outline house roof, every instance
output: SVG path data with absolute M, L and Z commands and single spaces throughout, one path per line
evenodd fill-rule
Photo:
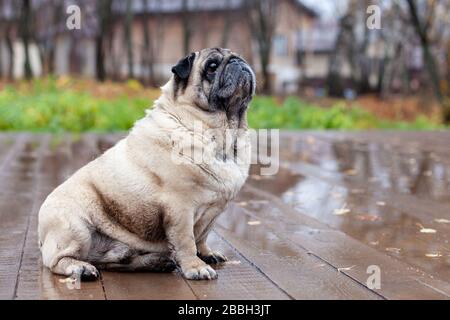
M 183 0 L 149 0 L 145 1 L 139 0 L 132 0 L 132 9 L 135 14 L 150 13 L 178 13 L 184 10 L 191 12 L 200 11 L 211 11 L 234 10 L 241 9 L 245 4 L 245 0 L 186 0 L 186 4 Z M 318 15 L 315 11 L 307 6 L 300 0 L 288 0 L 293 2 L 300 10 L 309 15 L 315 17 Z M 113 3 L 115 12 L 124 12 L 126 9 L 126 1 L 117 1 Z

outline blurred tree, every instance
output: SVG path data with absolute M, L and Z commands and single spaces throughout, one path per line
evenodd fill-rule
M 231 18 L 232 14 L 231 5 L 231 0 L 226 0 L 226 5 L 224 13 L 225 17 L 224 18 L 224 26 L 222 34 L 221 45 L 222 48 L 227 48 L 228 44 L 228 42 L 231 26 Z
M 342 96 L 344 91 L 344 86 L 342 76 L 342 66 L 344 65 L 345 61 L 349 55 L 349 49 L 351 45 L 352 38 L 352 34 L 353 18 L 351 15 L 344 15 L 339 22 L 339 31 L 337 36 L 336 43 L 335 47 L 331 55 L 330 60 L 328 67 L 327 86 L 328 94 L 332 96 Z
M 7 67 L 4 69 L 2 74 L 9 79 L 13 79 L 14 73 L 13 75 L 14 69 L 15 57 L 13 45 L 13 41 L 15 36 L 15 26 L 17 26 L 17 20 L 19 16 L 19 6 L 17 1 L 5 0 L 0 0 L 0 38 L 4 39 L 5 48 L 7 53 L 6 58 L 7 56 Z
M 182 10 L 181 14 L 182 16 L 183 38 L 183 46 L 184 54 L 187 55 L 191 52 L 191 48 L 192 26 L 192 21 L 193 17 L 189 14 L 188 0 L 182 0 Z
M 143 80 L 145 84 L 149 84 L 153 86 L 155 85 L 154 78 L 154 59 L 153 48 L 151 38 L 152 37 L 149 22 L 150 21 L 149 16 L 148 8 L 149 0 L 142 0 L 142 5 L 144 9 L 144 13 L 142 18 L 143 34 L 143 41 L 144 43 L 142 51 L 142 63 L 144 71 Z
M 343 82 L 343 68 L 346 63 L 350 68 L 350 79 L 354 90 L 360 94 L 372 92 L 377 90 L 378 86 L 371 85 L 369 81 L 370 77 L 374 73 L 376 57 L 371 56 L 369 46 L 379 34 L 379 30 L 369 30 L 366 25 L 367 14 L 366 11 L 370 3 L 368 0 L 349 0 L 346 11 L 339 20 L 339 30 L 335 44 L 335 48 L 330 58 L 329 68 L 327 80 L 327 88 L 330 95 L 335 96 L 342 96 L 346 85 Z M 377 70 L 378 73 L 384 70 Z
M 448 74 L 450 71 L 444 72 L 439 72 L 437 60 L 432 51 L 432 33 L 436 27 L 434 24 L 438 5 L 442 5 L 448 9 L 448 1 L 439 1 L 435 0 L 427 1 L 426 15 L 421 19 L 418 7 L 416 1 L 412 0 L 407 0 L 409 10 L 411 17 L 411 22 L 420 40 L 425 63 L 435 95 L 442 107 L 443 118 L 446 123 L 450 123 L 450 90 L 448 85 L 442 85 L 449 76 Z M 449 27 L 450 21 L 445 21 L 447 29 Z M 447 50 L 447 58 L 449 54 Z M 450 68 L 447 64 L 447 69 Z
M 65 27 L 64 12 L 64 3 L 58 0 L 41 0 L 40 5 L 35 8 L 35 15 L 39 15 L 40 19 L 36 22 L 36 26 L 33 26 L 34 30 L 34 37 L 39 46 L 39 48 L 42 64 L 44 74 L 53 74 L 55 71 L 55 57 L 56 39 L 59 33 L 59 31 Z
M 132 33 L 133 17 L 132 4 L 132 0 L 126 0 L 125 26 L 124 25 L 125 30 L 124 35 L 125 39 L 125 43 L 127 51 L 128 73 L 128 77 L 130 78 L 134 78 L 134 68 L 133 45 L 133 37 Z
M 111 31 L 112 13 L 112 8 L 113 0 L 97 0 L 97 9 L 98 29 L 96 37 L 96 72 L 98 81 L 103 81 L 106 79 L 105 60 L 105 47 L 106 45 L 105 40 L 107 36 Z
M 29 80 L 33 77 L 33 73 L 31 67 L 29 47 L 31 36 L 31 23 L 32 15 L 31 0 L 22 0 L 21 14 L 20 23 L 20 34 L 23 42 L 24 52 L 24 68 L 25 78 Z
M 262 77 L 262 92 L 269 95 L 271 91 L 271 81 L 270 74 L 268 69 L 270 61 L 272 48 L 272 41 L 274 33 L 276 15 L 277 13 L 277 0 L 246 0 L 246 8 L 248 11 L 248 20 L 252 35 L 258 46 L 258 53 Z

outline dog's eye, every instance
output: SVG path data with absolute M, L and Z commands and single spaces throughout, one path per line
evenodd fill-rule
M 207 72 L 209 73 L 213 73 L 217 70 L 218 66 L 218 64 L 214 62 L 213 62 L 209 64 L 208 63 Z

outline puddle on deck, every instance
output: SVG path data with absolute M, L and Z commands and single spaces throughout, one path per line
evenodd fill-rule
M 277 175 L 265 177 L 258 176 L 259 169 L 256 165 L 252 169 L 248 184 L 277 196 L 286 204 L 303 214 L 314 218 L 376 249 L 392 256 L 397 257 L 413 266 L 419 267 L 433 275 L 449 279 L 450 272 L 450 166 L 445 155 L 408 148 L 396 148 L 378 143 L 366 143 L 347 141 L 334 142 L 304 137 L 295 141 L 282 141 L 280 157 L 281 166 Z M 294 230 L 302 227 L 300 223 L 295 223 L 295 217 L 287 217 L 286 212 L 265 203 L 254 201 L 254 195 L 246 194 L 244 190 L 238 200 L 258 215 L 285 222 L 286 227 Z M 414 206 L 416 201 L 421 202 L 421 207 Z M 427 212 L 423 212 L 424 204 Z

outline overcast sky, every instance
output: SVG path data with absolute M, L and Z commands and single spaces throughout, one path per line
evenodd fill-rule
M 345 11 L 346 3 L 347 5 L 347 0 L 301 0 L 304 4 L 315 10 L 319 13 L 325 18 L 330 18 L 337 17 Z

